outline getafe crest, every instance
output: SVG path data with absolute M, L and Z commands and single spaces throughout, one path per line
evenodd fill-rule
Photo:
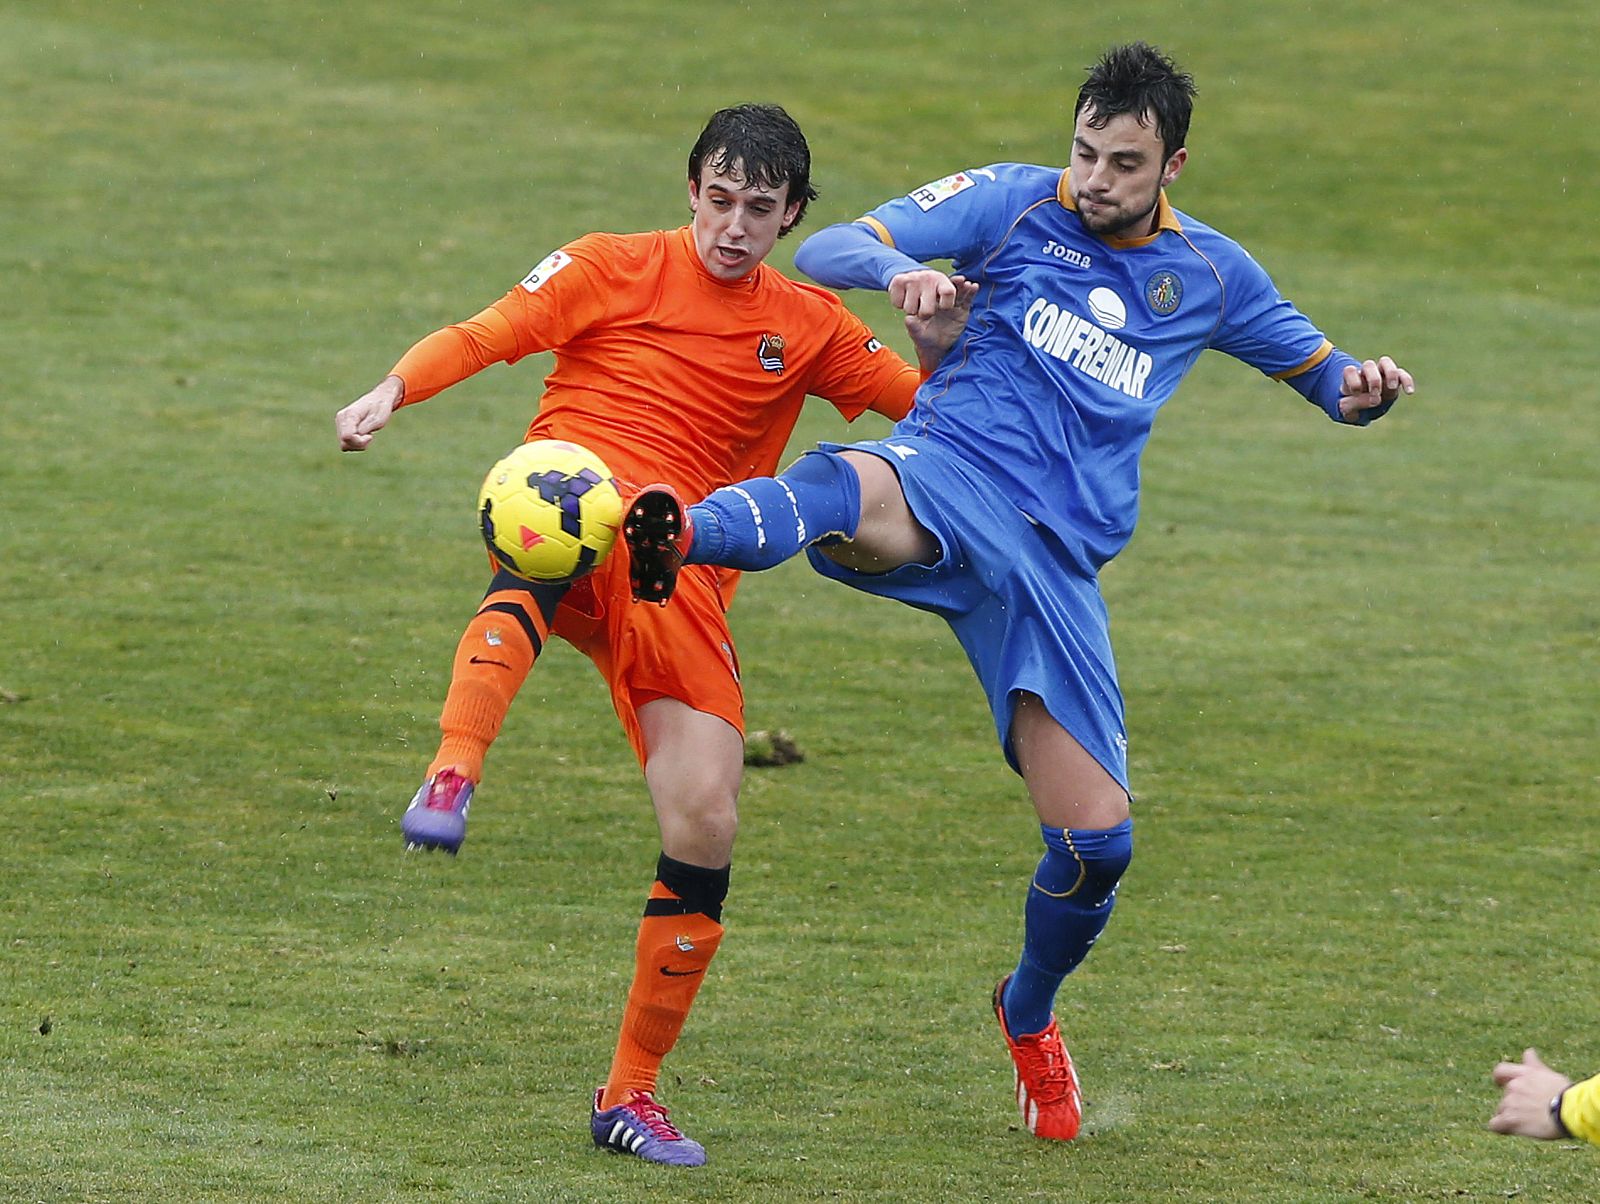
M 1182 279 L 1170 270 L 1159 270 L 1151 275 L 1145 286 L 1145 296 L 1150 309 L 1159 316 L 1166 316 L 1176 311 L 1181 302 L 1183 291 Z
M 785 368 L 784 357 L 785 341 L 782 335 L 769 333 L 762 335 L 758 349 L 758 360 L 762 368 L 781 376 Z

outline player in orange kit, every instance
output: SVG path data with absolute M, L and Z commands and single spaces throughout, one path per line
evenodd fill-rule
M 763 262 L 779 238 L 798 225 L 811 198 L 809 147 L 795 122 L 777 106 L 742 105 L 715 113 L 688 157 L 689 226 L 633 235 L 588 234 L 552 253 L 493 306 L 418 341 L 376 387 L 338 412 L 335 423 L 342 450 L 363 451 L 398 407 L 425 399 L 491 364 L 551 349 L 556 359 L 527 438 L 558 438 L 581 444 L 603 457 L 625 491 L 660 481 L 693 500 L 730 482 L 773 473 L 808 393 L 826 398 L 849 420 L 870 409 L 896 420 L 908 411 L 920 376 L 826 290 L 789 280 Z M 460 642 L 441 719 L 442 743 L 402 823 L 408 845 L 456 851 L 464 838 L 467 810 L 489 746 L 547 638 L 560 635 L 591 658 L 609 684 L 615 709 L 644 770 L 663 845 L 638 935 L 635 972 L 610 1073 L 592 1104 L 591 1133 L 596 1145 L 665 1164 L 702 1165 L 706 1152 L 676 1128 L 654 1096 L 660 1063 L 675 1042 L 720 939 L 743 762 L 743 700 L 726 614 L 738 574 L 706 565 L 682 570 L 670 608 L 631 602 L 628 555 L 619 549 L 593 573 L 571 585 L 528 582 L 500 570 Z M 965 314 L 906 323 L 926 371 L 953 342 Z

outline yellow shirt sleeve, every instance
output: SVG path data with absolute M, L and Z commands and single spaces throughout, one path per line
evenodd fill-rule
M 1600 1146 L 1600 1073 L 1593 1077 L 1569 1087 L 1563 1095 L 1560 1111 L 1561 1121 L 1573 1136 Z

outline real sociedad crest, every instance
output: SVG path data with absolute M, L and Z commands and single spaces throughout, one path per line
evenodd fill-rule
M 782 335 L 769 333 L 762 336 L 758 349 L 758 360 L 762 368 L 781 376 L 785 368 L 784 357 L 785 341 Z
M 1166 316 L 1176 311 L 1182 301 L 1183 287 L 1181 279 L 1171 270 L 1159 270 L 1151 275 L 1145 284 L 1145 296 L 1150 309 L 1159 316 Z

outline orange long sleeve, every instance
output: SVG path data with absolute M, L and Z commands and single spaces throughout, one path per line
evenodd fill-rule
M 499 310 L 491 306 L 465 320 L 433 332 L 417 342 L 404 354 L 391 371 L 404 382 L 403 406 L 422 401 L 482 370 L 492 364 L 517 359 L 517 338 L 511 324 Z

